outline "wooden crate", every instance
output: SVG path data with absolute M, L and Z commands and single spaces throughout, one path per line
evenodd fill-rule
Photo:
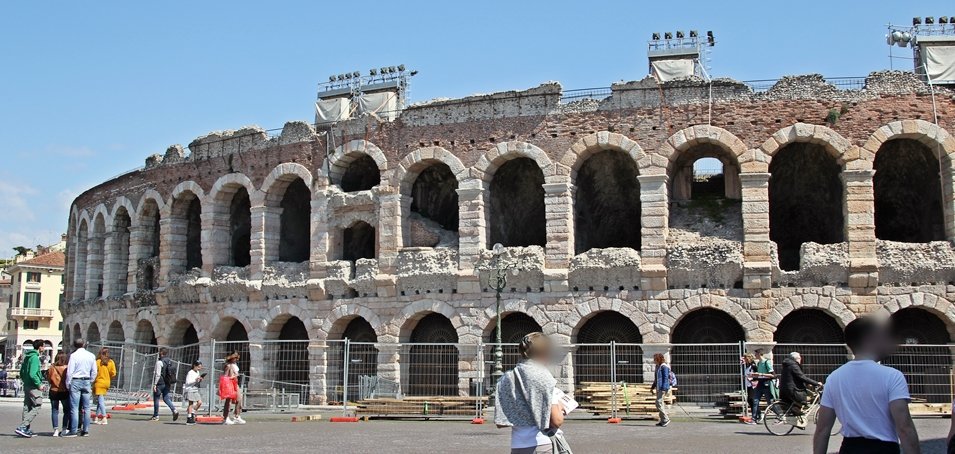
M 614 401 L 614 387 L 612 383 L 604 382 L 584 382 L 576 389 L 575 398 L 580 405 L 579 410 L 589 412 L 595 415 L 611 415 L 615 407 L 619 417 L 655 419 L 658 414 L 655 405 L 656 393 L 650 391 L 650 384 L 633 384 L 621 383 L 617 385 L 616 394 L 616 401 Z M 671 391 L 664 400 L 668 405 L 672 405 L 676 399 Z

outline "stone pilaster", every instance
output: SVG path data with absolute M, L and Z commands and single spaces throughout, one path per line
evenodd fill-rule
M 266 265 L 278 259 L 278 252 L 280 233 L 280 218 L 282 209 L 277 207 L 259 206 L 254 206 L 250 208 L 251 220 L 250 263 L 250 280 L 262 280 L 263 272 Z
M 328 378 L 328 352 L 329 346 L 324 342 L 310 342 L 308 346 L 309 370 L 309 378 L 311 394 L 309 403 L 323 405 L 327 404 Z
M 119 259 L 118 255 L 122 253 L 118 236 L 118 232 L 110 231 L 104 235 L 103 246 L 104 250 L 103 261 L 103 297 L 109 297 L 119 293 L 116 288 L 118 284 L 117 280 L 118 272 Z
M 391 297 L 397 294 L 394 277 L 397 272 L 398 251 L 402 244 L 401 196 L 394 187 L 386 186 L 379 186 L 374 189 L 378 203 L 378 225 L 376 234 L 378 242 L 377 251 L 379 274 L 376 278 L 377 294 L 382 297 Z
M 401 384 L 401 355 L 397 337 L 389 335 L 382 335 L 378 337 L 377 373 L 378 377 L 383 380 Z
M 666 234 L 668 227 L 667 187 L 667 175 L 639 175 L 638 179 L 640 184 L 641 219 L 641 288 L 650 291 L 661 291 L 667 289 L 666 251 Z
M 653 358 L 655 354 L 660 353 L 666 357 L 669 363 L 671 344 L 642 344 L 643 359 L 642 367 L 643 375 L 643 379 L 645 383 L 652 383 L 654 379 L 655 365 Z
M 849 285 L 855 292 L 864 294 L 873 292 L 878 284 L 878 264 L 876 256 L 876 241 L 874 219 L 874 209 L 873 170 L 845 170 L 841 174 L 844 183 L 846 200 L 844 207 L 845 230 L 849 253 Z
M 481 179 L 471 178 L 461 182 L 457 191 L 459 203 L 459 270 L 458 293 L 479 293 L 481 288 L 475 268 L 479 260 L 481 251 L 486 248 L 487 228 L 484 197 L 485 191 L 485 184 Z
M 139 260 L 149 258 L 151 253 L 152 245 L 149 240 L 148 227 L 140 224 L 130 226 L 129 251 L 130 257 L 127 267 L 127 286 L 125 290 L 128 293 L 135 292 L 140 285 L 137 281 L 137 276 Z
M 87 256 L 86 274 L 85 299 L 90 299 L 102 296 L 103 273 L 104 251 L 104 243 L 105 239 L 103 233 L 93 233 L 89 238 Z
M 200 215 L 201 225 L 202 265 L 203 276 L 210 277 L 216 267 L 228 263 L 231 238 L 229 212 L 222 213 L 212 209 L 204 208 Z
M 327 212 L 328 197 L 326 190 L 321 190 L 314 195 L 311 202 L 310 255 L 310 277 L 314 279 L 320 279 L 326 277 L 327 271 L 323 264 L 327 262 L 330 258 L 330 234 L 326 218 Z
M 545 262 L 545 288 L 549 291 L 569 291 L 568 274 L 568 268 L 574 252 L 573 207 L 573 195 L 574 189 L 566 176 L 550 177 L 558 181 L 544 183 L 545 199 L 546 233 Z
M 771 280 L 772 272 L 770 254 L 769 221 L 769 195 L 768 190 L 770 173 L 761 172 L 759 173 L 740 173 L 740 178 L 742 190 L 742 216 L 744 235 L 743 251 L 744 257 L 744 270 L 743 287 L 749 289 L 765 289 L 770 288 L 772 284 Z

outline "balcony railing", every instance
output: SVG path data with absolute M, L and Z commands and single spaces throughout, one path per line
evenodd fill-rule
M 53 318 L 54 314 L 54 310 L 52 309 L 13 307 L 8 310 L 8 317 L 13 318 Z

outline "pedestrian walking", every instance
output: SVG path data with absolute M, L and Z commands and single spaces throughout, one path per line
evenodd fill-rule
M 116 367 L 114 362 L 110 357 L 109 349 L 103 346 L 99 352 L 97 362 L 98 371 L 93 387 L 93 393 L 97 400 L 97 404 L 95 418 L 95 424 L 104 425 L 108 424 L 105 399 L 107 393 L 111 386 L 112 380 L 116 377 L 117 373 Z
M 902 452 L 906 454 L 920 454 L 918 435 L 908 407 L 910 396 L 907 382 L 903 374 L 897 370 L 878 363 L 893 352 L 896 345 L 885 322 L 866 317 L 853 320 L 845 327 L 845 339 L 854 356 L 853 360 L 839 367 L 828 376 L 816 422 L 816 428 L 813 440 L 813 453 L 819 454 L 827 453 L 831 430 L 837 418 L 841 424 L 843 439 L 839 454 L 896 454 Z
M 22 388 L 22 381 L 19 375 L 11 380 L 14 393 L 14 397 L 17 398 L 20 396 L 20 392 Z M 16 368 L 18 369 L 22 366 L 23 362 L 18 360 Z
M 754 354 L 756 362 L 755 371 L 753 375 L 755 381 L 754 390 L 752 417 L 755 422 L 759 423 L 763 416 L 760 407 L 764 397 L 768 405 L 771 401 L 777 398 L 778 391 L 775 381 L 775 372 L 771 358 L 764 354 L 763 349 L 755 349 Z
M 66 384 L 70 394 L 70 409 L 71 413 L 70 432 L 64 437 L 88 436 L 90 424 L 90 402 L 92 390 L 91 384 L 97 377 L 98 372 L 95 355 L 87 350 L 85 340 L 78 337 L 74 342 L 74 351 L 69 358 L 66 377 Z
M 742 379 L 745 384 L 746 396 L 746 402 L 750 405 L 751 417 L 746 423 L 752 425 L 757 424 L 757 414 L 756 407 L 760 404 L 755 399 L 755 388 L 758 382 L 755 380 L 756 366 L 756 362 L 755 355 L 751 353 L 746 353 L 741 359 L 743 367 L 743 375 Z
M 544 333 L 536 332 L 525 335 L 518 348 L 522 358 L 514 368 L 506 372 L 499 380 L 496 391 L 495 422 L 498 428 L 511 428 L 511 454 L 556 453 L 554 446 L 567 446 L 560 431 L 565 415 L 563 406 L 555 400 L 556 380 L 547 368 L 553 355 L 553 343 Z
M 70 394 L 66 384 L 66 378 L 68 363 L 68 357 L 65 352 L 61 351 L 56 354 L 53 364 L 47 370 L 46 375 L 50 386 L 49 391 L 49 398 L 51 405 L 51 412 L 53 432 L 52 436 L 56 437 L 71 431 L 71 415 Z M 62 431 L 60 425 L 60 407 L 63 413 L 62 420 Z
M 660 420 L 656 425 L 660 427 L 665 427 L 669 425 L 670 419 L 665 404 L 664 400 L 671 387 L 671 383 L 672 371 L 663 354 L 661 353 L 655 353 L 653 358 L 656 365 L 653 384 L 651 386 L 651 392 L 656 391 L 656 396 L 655 405 L 658 412 L 658 416 Z
M 196 422 L 196 414 L 202 405 L 201 395 L 198 389 L 206 374 L 202 372 L 203 366 L 202 362 L 197 360 L 193 364 L 191 370 L 187 373 L 183 387 L 184 397 L 188 404 L 186 425 L 194 425 Z
M 154 370 L 153 387 L 154 413 L 150 421 L 159 421 L 160 399 L 164 402 L 173 414 L 172 421 L 177 421 L 179 417 L 179 413 L 174 404 L 170 394 L 174 385 L 177 381 L 172 362 L 168 357 L 168 349 L 164 347 L 160 348 Z
M 220 398 L 224 400 L 224 410 L 223 412 L 224 424 L 228 425 L 237 424 L 245 424 L 246 422 L 241 416 L 242 411 L 241 392 L 239 385 L 239 381 L 240 371 L 237 363 L 240 357 L 239 352 L 233 351 L 225 359 L 225 363 L 223 374 L 220 378 L 219 385 Z M 233 415 L 230 415 L 230 405 L 233 410 Z
M 15 433 L 20 437 L 31 438 L 35 436 L 34 432 L 31 429 L 31 424 L 39 412 L 42 402 L 42 389 L 41 391 L 42 378 L 40 370 L 39 350 L 44 346 L 42 340 L 36 340 L 32 343 L 33 349 L 26 351 L 20 369 L 20 377 L 24 385 L 24 399 L 22 416 L 20 425 L 15 429 Z
M 8 374 L 6 365 L 2 365 L 0 368 L 0 394 L 3 397 L 7 397 L 8 385 Z

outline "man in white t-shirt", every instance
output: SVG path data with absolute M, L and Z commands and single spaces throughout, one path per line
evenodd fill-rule
M 830 434 L 836 418 L 841 422 L 843 439 L 839 454 L 897 454 L 903 451 L 907 454 L 920 454 L 918 436 L 908 408 L 910 397 L 906 378 L 897 370 L 877 363 L 894 351 L 895 345 L 886 323 L 867 317 L 854 320 L 846 326 L 844 339 L 856 358 L 837 369 L 827 377 L 813 441 L 813 453 L 818 454 L 827 453 Z

